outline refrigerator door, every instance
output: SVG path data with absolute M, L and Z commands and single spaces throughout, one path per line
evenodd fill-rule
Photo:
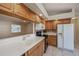
M 74 48 L 74 25 L 72 24 L 64 24 L 64 30 L 63 28 L 64 31 L 63 36 L 64 34 L 64 39 L 63 44 L 64 42 L 64 48 L 70 50 L 72 50 L 73 52 Z
M 62 35 L 63 31 L 63 25 L 62 24 L 58 24 L 57 27 L 57 44 L 58 48 L 62 48 L 63 47 L 62 43 L 63 45 L 63 39 Z

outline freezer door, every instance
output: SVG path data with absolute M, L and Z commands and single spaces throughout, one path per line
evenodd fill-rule
M 63 26 L 64 25 L 60 24 L 58 25 L 57 26 L 57 46 L 58 48 L 62 48 L 63 47 L 62 43 L 63 45 L 63 39 L 62 35 L 63 31 Z
M 57 27 L 57 33 L 62 33 L 63 29 L 63 25 L 62 24 L 58 24 Z
M 74 25 L 72 24 L 64 24 L 64 34 L 63 32 L 64 38 L 64 43 L 63 41 L 64 45 L 64 48 L 70 50 L 72 50 L 73 52 L 74 48 Z

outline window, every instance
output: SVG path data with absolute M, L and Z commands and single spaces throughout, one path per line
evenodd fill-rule
M 11 26 L 11 31 L 12 33 L 21 32 L 21 25 L 13 24 Z

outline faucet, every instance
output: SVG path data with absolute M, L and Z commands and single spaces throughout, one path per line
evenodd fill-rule
M 26 37 L 23 37 L 23 39 L 24 41 Z

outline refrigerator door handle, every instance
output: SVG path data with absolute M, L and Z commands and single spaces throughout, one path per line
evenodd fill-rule
M 62 35 L 62 33 L 57 33 L 60 35 Z
M 59 33 L 57 34 L 61 36 L 62 39 L 63 37 L 63 33 Z
M 59 33 L 57 34 L 63 36 L 63 33 Z

